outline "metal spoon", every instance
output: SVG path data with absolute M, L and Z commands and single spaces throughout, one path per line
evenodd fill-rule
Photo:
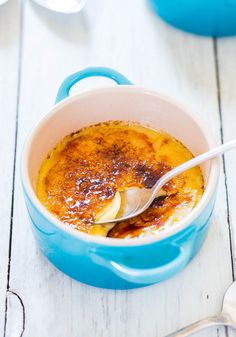
M 87 0 L 32 0 L 39 5 L 48 9 L 54 11 L 67 14 L 71 14 L 79 12 L 84 6 Z
M 2 5 L 8 1 L 9 0 L 0 0 L 0 5 Z
M 108 220 L 97 221 L 93 224 L 98 224 L 115 223 L 123 221 L 134 217 L 144 212 L 151 204 L 156 197 L 161 188 L 169 181 L 176 176 L 180 174 L 189 169 L 199 165 L 208 160 L 214 158 L 235 147 L 236 147 L 236 139 L 235 139 L 216 148 L 202 154 L 176 167 L 161 177 L 151 189 L 143 188 L 132 188 L 128 189 L 124 192 L 125 194 L 126 206 L 122 215 L 117 218 Z
M 188 336 L 193 333 L 195 333 L 203 329 L 210 327 L 222 325 L 224 326 L 228 326 L 235 329 L 236 327 L 236 280 L 228 289 L 226 292 L 224 297 L 222 310 L 219 316 L 214 316 L 194 323 L 178 331 L 167 336 L 168 337 L 184 337 Z

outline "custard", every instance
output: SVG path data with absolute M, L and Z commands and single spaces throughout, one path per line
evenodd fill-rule
M 167 227 L 173 226 L 191 212 L 203 194 L 204 188 L 203 176 L 199 167 L 192 168 L 167 183 L 147 211 L 134 218 L 111 226 L 105 225 L 93 225 L 94 221 L 103 213 L 114 211 L 115 199 L 119 209 L 118 197 L 120 192 L 130 187 L 151 188 L 160 177 L 174 167 L 192 158 L 192 154 L 183 144 L 163 131 L 157 131 L 136 123 L 116 121 L 111 121 L 90 126 L 66 136 L 49 154 L 42 164 L 37 181 L 37 196 L 44 206 L 61 221 L 67 225 L 89 234 L 119 238 L 129 238 L 140 237 L 151 234 L 158 235 L 159 231 L 163 230 Z

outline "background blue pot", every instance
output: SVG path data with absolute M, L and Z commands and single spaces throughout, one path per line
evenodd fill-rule
M 197 34 L 216 37 L 222 37 L 236 34 L 236 0 L 149 0 L 154 9 L 165 21 L 174 26 L 183 30 Z

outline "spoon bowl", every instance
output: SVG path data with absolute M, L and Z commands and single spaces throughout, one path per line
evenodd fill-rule
M 236 281 L 234 282 L 233 282 L 226 292 L 224 297 L 222 310 L 221 315 L 227 322 L 227 325 L 232 326 L 230 327 L 236 328 Z
M 0 0 L 0 6 L 7 2 L 9 0 Z
M 236 281 L 231 284 L 231 286 L 227 290 L 224 297 L 222 309 L 220 315 L 207 318 L 200 321 L 194 323 L 167 336 L 168 337 L 186 337 L 192 334 L 207 328 L 215 326 L 228 326 L 236 330 Z
M 34 2 L 43 7 L 56 12 L 67 14 L 71 14 L 79 12 L 84 6 L 86 2 L 86 0 L 33 0 Z

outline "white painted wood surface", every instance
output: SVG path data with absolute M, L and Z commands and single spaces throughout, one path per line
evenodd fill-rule
M 168 281 L 147 288 L 128 291 L 109 291 L 86 286 L 70 279 L 54 268 L 39 252 L 32 236 L 25 209 L 19 179 L 19 160 L 23 142 L 30 129 L 52 107 L 59 84 L 70 73 L 84 67 L 98 65 L 113 67 L 126 75 L 133 83 L 163 92 L 190 106 L 207 124 L 217 142 L 221 142 L 222 130 L 226 139 L 234 137 L 234 108 L 235 96 L 233 90 L 236 81 L 235 40 L 214 41 L 210 39 L 197 37 L 175 30 L 165 24 L 152 13 L 145 0 L 122 0 L 118 1 L 104 0 L 88 1 L 88 5 L 82 13 L 68 17 L 48 12 L 27 0 L 21 2 L 21 12 L 17 0 L 11 0 L 5 7 L 0 8 L 0 99 L 2 122 L 0 126 L 0 145 L 4 152 L 0 154 L 0 172 L 1 182 L 0 199 L 1 203 L 0 216 L 2 228 L 0 239 L 1 254 L 0 259 L 0 335 L 10 337 L 20 336 L 33 337 L 160 337 L 194 321 L 219 312 L 224 292 L 233 280 L 232 261 L 235 257 L 233 228 L 236 220 L 234 202 L 236 154 L 231 152 L 227 157 L 226 163 L 227 181 L 222 170 L 215 213 L 207 241 L 199 254 L 186 269 Z M 235 332 L 220 328 L 201 332 L 195 336 L 236 337 Z M 16 171 L 13 185 L 15 118 L 18 113 L 16 157 Z M 87 88 L 99 85 L 97 80 L 90 80 L 76 88 Z M 12 238 L 10 234 L 12 185 L 14 189 L 12 209 Z M 226 181 L 228 186 L 230 215 L 228 215 Z M 5 297 L 7 289 L 6 323 L 5 328 Z M 6 284 L 9 263 L 9 290 Z M 220 112 L 218 98 L 220 98 L 222 107 Z M 5 78 L 9 81 L 6 87 Z M 4 35 L 4 27 L 8 33 Z

